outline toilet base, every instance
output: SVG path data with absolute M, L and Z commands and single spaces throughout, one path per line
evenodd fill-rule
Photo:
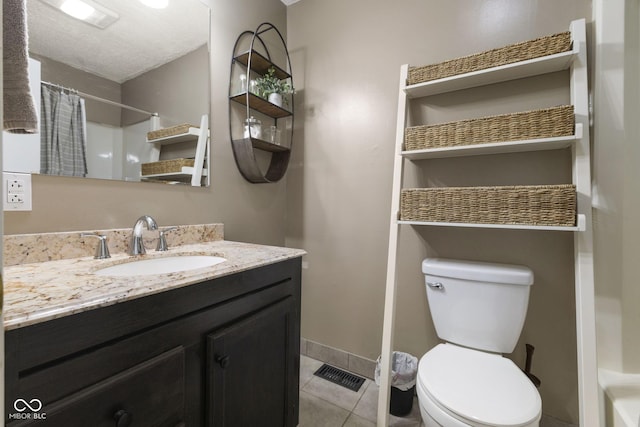
M 480 426 L 480 424 L 468 424 L 452 416 L 439 407 L 423 389 L 422 385 L 418 382 L 416 387 L 419 407 L 423 423 L 427 427 L 469 427 Z M 540 416 L 536 421 L 521 427 L 539 427 Z
M 494 426 L 511 427 L 538 427 L 542 413 L 541 400 L 538 392 L 530 381 L 512 361 L 498 354 L 492 354 L 447 343 L 437 345 L 420 359 L 416 383 L 418 402 L 421 414 L 427 427 L 490 427 Z M 440 398 L 444 399 L 441 404 Z
M 443 426 L 435 421 L 429 414 L 425 412 L 421 406 L 420 409 L 422 420 L 422 422 L 425 427 L 443 427 Z
M 422 388 L 421 384 L 417 384 L 417 394 L 419 407 L 422 419 L 425 427 L 469 427 L 472 425 L 464 423 L 441 410 L 432 400 Z

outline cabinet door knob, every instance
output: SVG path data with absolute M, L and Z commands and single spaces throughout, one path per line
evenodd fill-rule
M 214 359 L 223 369 L 226 369 L 228 367 L 229 363 L 229 356 L 222 356 L 216 355 Z
M 128 427 L 131 423 L 132 419 L 132 415 L 123 409 L 120 409 L 115 413 L 113 417 L 116 423 L 116 427 Z

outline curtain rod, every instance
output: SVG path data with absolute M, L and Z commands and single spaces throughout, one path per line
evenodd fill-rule
M 157 116 L 159 113 L 154 113 L 143 110 L 110 100 L 106 99 L 93 95 L 82 92 L 72 88 L 68 88 L 61 85 L 45 81 L 41 81 L 41 83 L 50 86 L 75 93 L 83 97 L 105 103 L 111 105 L 127 109 L 144 114 L 147 114 L 151 116 Z

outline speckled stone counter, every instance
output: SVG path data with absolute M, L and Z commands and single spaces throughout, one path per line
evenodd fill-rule
M 304 255 L 304 250 L 218 240 L 172 247 L 166 252 L 148 251 L 147 255 L 132 257 L 124 253 L 112 253 L 112 259 L 96 260 L 91 256 L 9 266 L 4 268 L 4 330 L 14 329 L 142 297 L 220 277 Z M 224 257 L 228 261 L 209 267 L 167 274 L 124 277 L 97 276 L 93 272 L 104 267 L 140 259 L 181 255 L 212 255 Z
M 112 254 L 127 251 L 132 228 L 125 229 L 104 229 L 80 231 L 11 235 L 5 235 L 3 239 L 3 261 L 5 267 L 15 265 L 84 257 L 94 254 L 97 242 L 93 237 L 81 237 L 81 233 L 89 233 L 106 235 L 109 249 Z M 224 239 L 224 225 L 219 223 L 210 224 L 180 225 L 177 229 L 166 233 L 166 239 L 169 247 L 198 243 L 215 241 Z M 144 230 L 143 237 L 146 247 L 154 248 L 158 232 Z M 168 228 L 164 226 L 160 229 Z

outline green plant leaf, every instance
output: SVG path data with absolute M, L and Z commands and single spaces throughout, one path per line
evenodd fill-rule
M 267 73 L 256 79 L 257 95 L 267 99 L 269 95 L 273 93 L 278 93 L 284 95 L 293 94 L 294 90 L 290 83 L 286 79 L 282 80 L 278 79 L 275 75 L 275 69 L 273 66 L 268 69 Z

